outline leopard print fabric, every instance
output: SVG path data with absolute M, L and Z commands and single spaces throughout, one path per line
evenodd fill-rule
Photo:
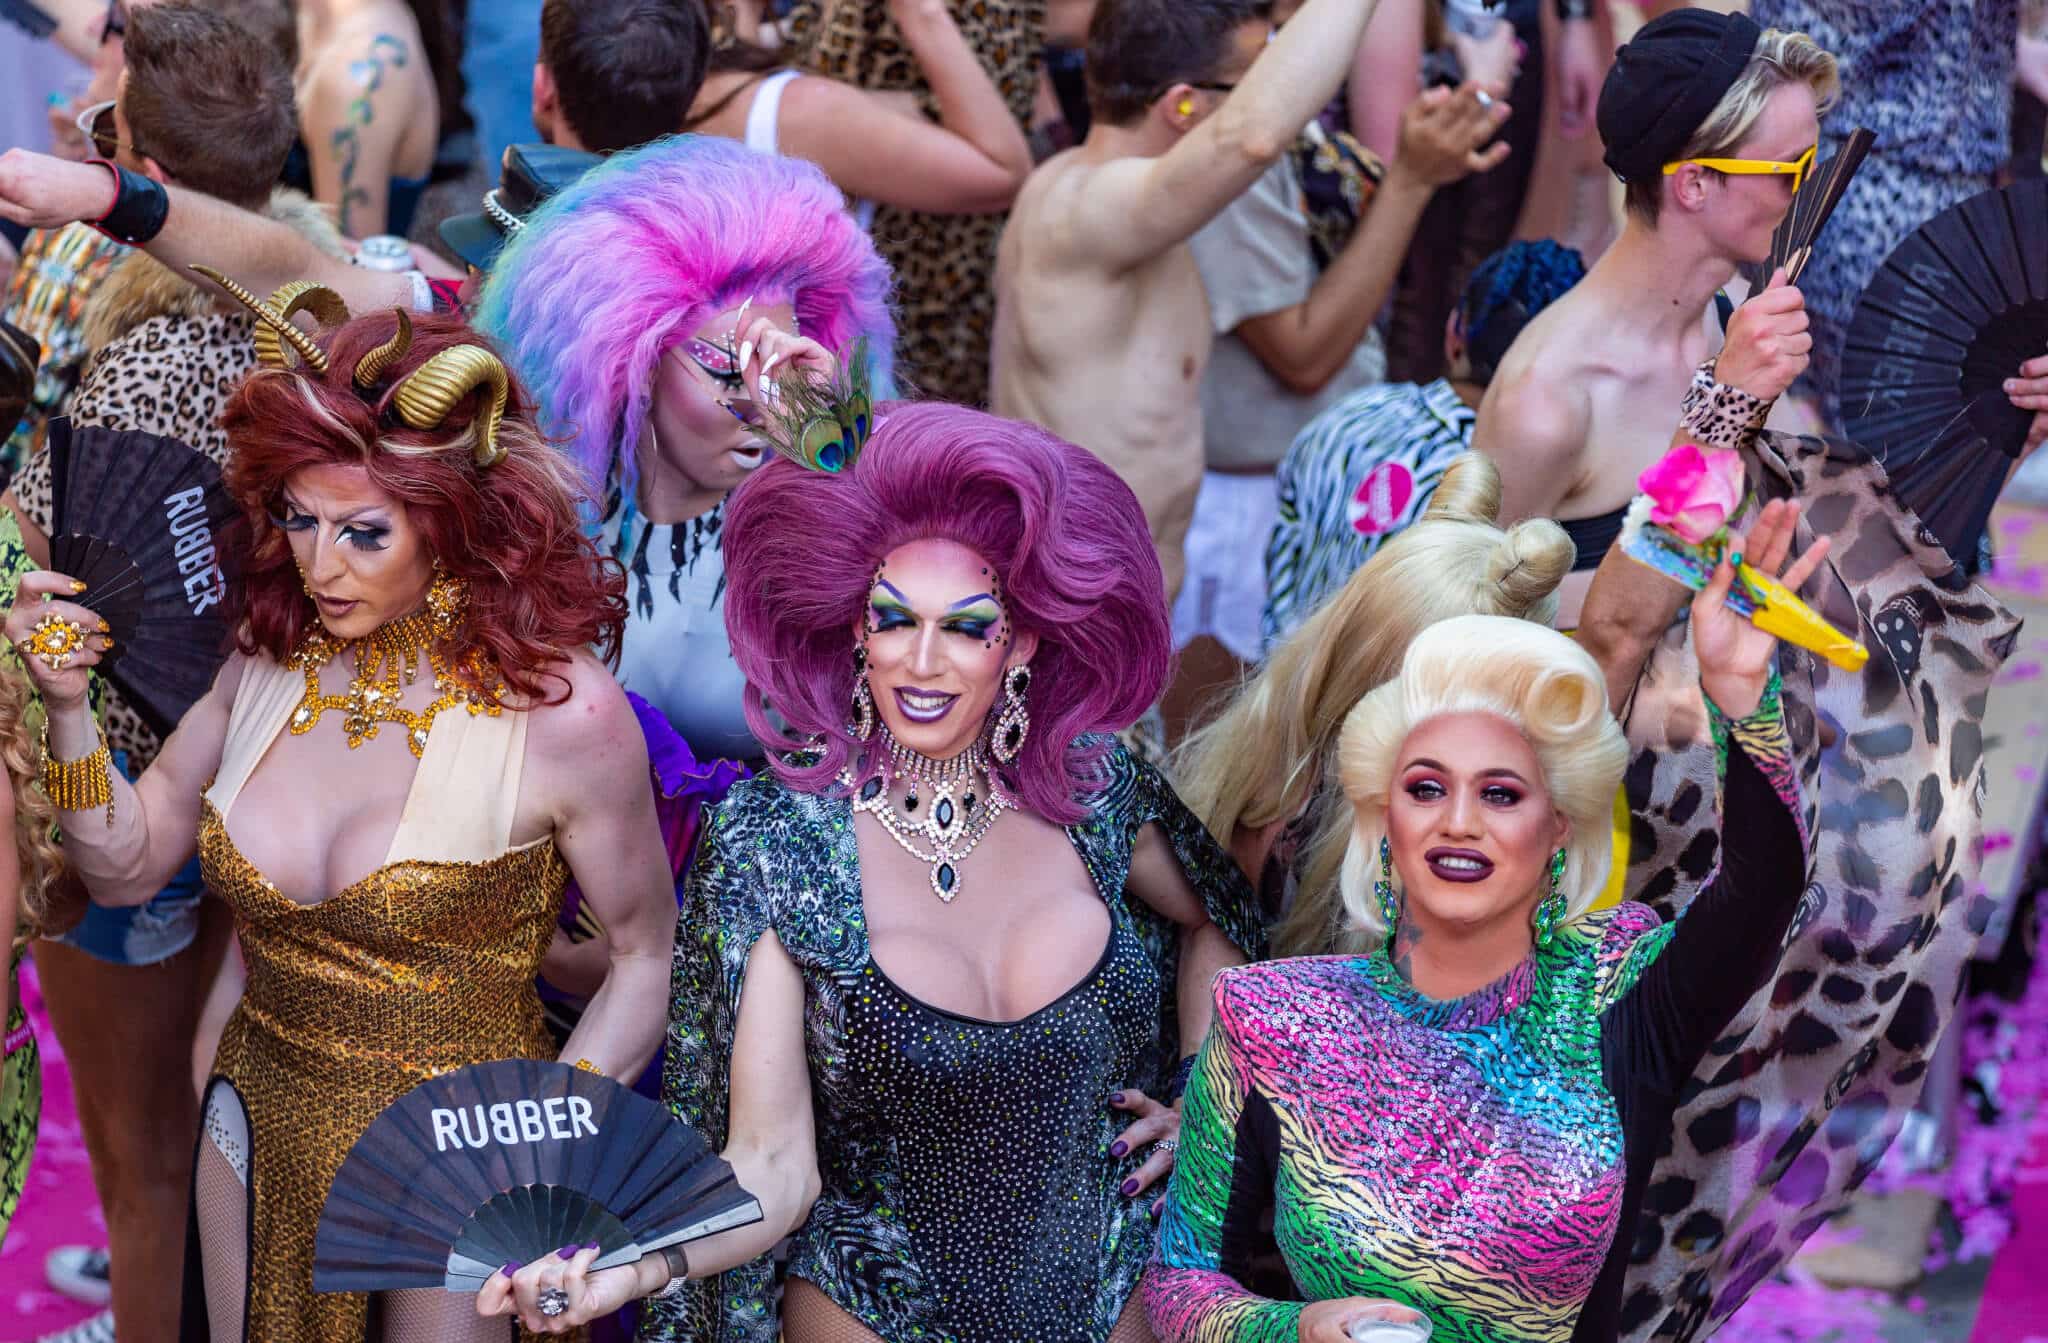
M 875 244 L 894 272 L 898 331 L 896 372 L 923 396 L 979 407 L 987 402 L 997 243 L 1007 214 L 935 215 L 880 205 L 870 230 Z M 934 119 L 937 108 L 921 72 L 889 14 L 887 0 L 807 0 L 794 17 L 801 67 L 869 90 L 913 90 Z M 1045 0 L 951 0 L 953 17 L 1021 126 L 1029 124 L 1044 43 Z
M 151 433 L 180 440 L 225 466 L 228 440 L 219 418 L 237 384 L 255 365 L 252 319 L 240 312 L 156 316 L 143 321 L 99 350 L 91 359 L 69 406 L 74 425 Z M 106 688 L 102 723 L 109 748 L 127 752 L 130 770 L 139 775 L 162 748 L 158 736 L 110 683 Z M 36 453 L 13 485 L 25 515 L 48 534 L 52 526 L 54 503 L 49 454 Z
M 1915 1097 L 1992 903 L 1973 889 L 1982 854 L 1983 714 L 1992 679 L 2015 643 L 2019 622 L 1966 578 L 1912 516 L 1893 501 L 1884 472 L 1851 444 L 1765 432 L 1740 435 L 1757 502 L 1788 496 L 1803 502 L 1800 545 L 1826 534 L 1834 549 L 1804 594 L 1825 618 L 1871 645 L 1867 667 L 1850 675 L 1790 646 L 1780 650 L 1784 707 L 1812 842 L 1807 890 L 1787 936 L 1775 982 L 1739 1012 L 1692 1081 L 1692 1096 L 1674 1115 L 1671 1151 L 1655 1166 L 1636 1228 L 1619 1332 L 1629 1342 L 1703 1339 L 1845 1202 L 1890 1145 Z M 1715 867 L 1714 756 L 1683 621 L 1654 656 L 1629 705 L 1628 728 L 1634 755 L 1625 781 L 1634 818 L 1628 896 L 1677 917 Z

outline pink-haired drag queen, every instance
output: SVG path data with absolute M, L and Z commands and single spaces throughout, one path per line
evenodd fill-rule
M 1099 460 L 1040 429 L 941 404 L 886 408 L 866 445 L 857 391 L 812 420 L 847 425 L 842 450 L 771 462 L 734 494 L 726 529 L 727 618 L 755 732 L 770 746 L 773 772 L 738 784 L 715 812 L 693 870 L 676 952 L 665 1092 L 676 1115 L 711 1135 L 767 1212 L 764 1222 L 637 1265 L 586 1275 L 587 1254 L 494 1278 L 479 1303 L 537 1325 L 540 1292 L 566 1292 L 571 1323 L 655 1292 L 642 1338 L 857 1343 L 1149 1340 L 1135 1290 L 1154 1238 L 1153 1204 L 1176 1142 L 1178 1065 L 1209 1026 L 1209 978 L 1263 948 L 1249 886 L 1154 770 L 1130 759 L 1110 736 L 1150 705 L 1166 678 L 1171 644 L 1162 578 L 1136 498 Z M 781 1275 L 765 1255 L 787 1235 L 794 1249 Z

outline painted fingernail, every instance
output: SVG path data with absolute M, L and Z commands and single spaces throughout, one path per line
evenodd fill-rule
M 502 1274 L 510 1280 L 522 1266 L 518 1261 L 513 1261 L 505 1264 L 501 1270 Z
M 1127 1143 L 1122 1140 L 1118 1140 L 1111 1145 L 1110 1152 L 1111 1157 L 1122 1157 L 1128 1152 L 1129 1148 Z
M 738 354 L 738 364 L 741 369 L 745 368 L 750 361 L 754 350 L 754 343 L 750 340 L 744 340 L 741 345 Z
M 1120 1091 L 1111 1094 L 1110 1103 L 1113 1105 L 1120 1105 L 1124 1104 L 1126 1094 Z
M 1158 1221 L 1162 1215 L 1163 1207 L 1161 1204 L 1155 1203 L 1150 1212 L 1150 1216 L 1154 1221 Z
M 1137 1179 L 1134 1177 L 1125 1181 L 1121 1187 L 1121 1193 L 1126 1196 L 1130 1196 L 1138 1193 L 1139 1185 Z
M 98 632 L 104 634 L 109 632 L 111 627 L 106 620 L 100 619 L 97 623 L 97 628 Z
M 1729 554 L 1729 562 L 1732 568 L 1739 568 L 1743 565 L 1744 557 L 1740 550 Z
M 87 590 L 88 585 L 85 581 L 73 579 L 71 585 L 71 591 L 74 593 L 81 593 Z
M 600 1242 L 591 1242 L 583 1248 L 593 1250 L 600 1248 Z
M 579 1246 L 566 1246 L 561 1248 L 556 1252 L 559 1259 L 566 1261 L 572 1259 L 579 1249 Z

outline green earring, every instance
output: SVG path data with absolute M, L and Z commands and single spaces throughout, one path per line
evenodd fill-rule
M 1388 838 L 1383 836 L 1380 843 L 1380 873 L 1374 884 L 1374 890 L 1384 922 L 1386 936 L 1391 939 L 1399 925 L 1401 909 L 1392 881 L 1391 848 Z
M 1557 928 L 1565 921 L 1567 905 L 1562 888 L 1566 859 L 1566 851 L 1560 848 L 1554 855 L 1550 865 L 1550 893 L 1538 904 L 1533 921 L 1536 947 L 1548 947 L 1554 939 Z

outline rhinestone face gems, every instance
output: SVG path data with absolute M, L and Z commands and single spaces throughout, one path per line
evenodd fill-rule
M 979 743 L 949 760 L 939 762 L 911 751 L 881 728 L 889 752 L 881 774 L 860 784 L 851 803 L 856 812 L 869 812 L 908 854 L 931 867 L 930 882 L 935 895 L 949 904 L 963 889 L 959 866 L 1013 802 L 991 784 L 983 786 L 991 768 L 987 752 Z M 908 781 L 900 810 L 891 796 L 892 784 Z M 851 773 L 841 775 L 841 781 L 851 786 Z

